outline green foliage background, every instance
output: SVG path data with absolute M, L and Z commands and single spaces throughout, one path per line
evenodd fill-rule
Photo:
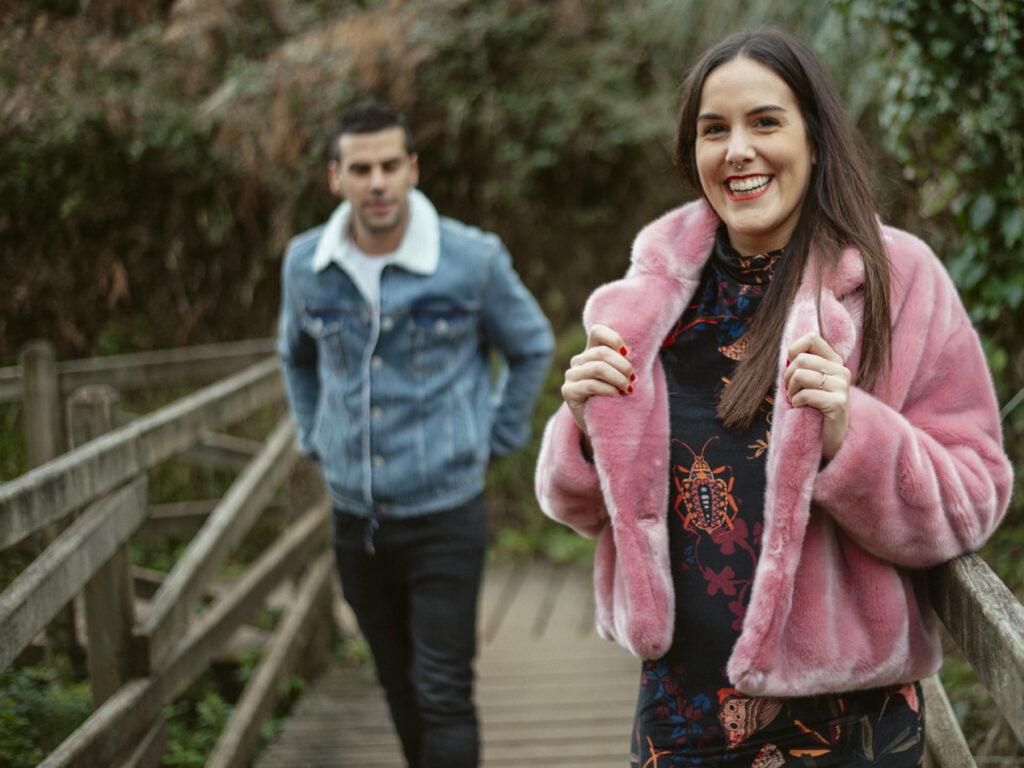
M 373 93 L 408 112 L 422 159 L 422 186 L 443 212 L 497 231 L 510 245 L 520 270 L 560 328 L 576 322 L 583 299 L 595 285 L 622 273 L 636 228 L 686 195 L 669 158 L 678 83 L 685 65 L 706 43 L 737 27 L 771 20 L 803 30 L 818 46 L 856 59 L 863 55 L 835 8 L 823 3 L 791 8 L 777 0 L 710 4 L 685 0 L 512 2 L 453 0 L 321 3 L 305 0 L 153 3 L 140 0 L 108 0 L 104 3 L 52 2 L 0 15 L 0 168 L 0 238 L 9 288 L 0 321 L 0 364 L 12 362 L 20 344 L 37 335 L 54 340 L 62 358 L 269 334 L 276 318 L 279 259 L 289 237 L 322 221 L 335 203 L 324 186 L 324 147 L 340 104 Z
M 0 674 L 0 763 L 7 768 L 31 768 L 39 763 L 65 739 L 92 710 L 88 682 L 62 683 L 67 677 L 67 670 L 56 666 L 46 667 L 38 666 L 7 670 Z
M 688 62 L 707 44 L 736 29 L 769 22 L 793 28 L 823 55 L 876 159 L 876 189 L 883 217 L 923 236 L 947 262 L 985 339 L 1003 403 L 1024 387 L 1024 359 L 1020 343 L 1024 271 L 1018 267 L 1023 234 L 1021 0 L 851 0 L 798 4 L 772 0 L 645 0 L 625 4 L 604 0 L 401 0 L 325 3 L 308 0 L 164 0 L 51 1 L 0 9 L 0 256 L 7 289 L 0 317 L 0 365 L 15 363 L 18 347 L 35 336 L 54 340 L 62 359 L 273 334 L 281 253 L 290 237 L 324 220 L 335 203 L 324 185 L 325 144 L 340 105 L 367 94 L 387 99 L 409 114 L 421 156 L 422 186 L 443 212 L 500 233 L 561 335 L 577 329 L 580 306 L 594 287 L 623 273 L 632 237 L 642 224 L 689 196 L 670 163 L 678 83 Z M 1007 418 L 1008 443 L 1014 457 L 1022 456 L 1024 409 Z M 517 503 L 530 498 L 522 462 L 508 492 Z M 563 344 L 555 369 L 574 351 Z M 545 401 L 541 422 L 558 401 Z
M 1019 338 L 1024 271 L 1017 266 L 1024 237 L 1022 112 L 1022 0 L 845 0 L 799 5 L 773 0 L 644 0 L 640 2 L 452 0 L 323 3 L 312 0 L 234 0 L 213 4 L 187 0 L 110 0 L 86 3 L 53 0 L 0 7 L 0 249 L 7 290 L 0 318 L 0 364 L 13 364 L 19 346 L 34 336 L 56 341 L 61 359 L 273 333 L 281 253 L 289 237 L 322 221 L 334 204 L 324 185 L 324 146 L 339 106 L 359 96 L 376 94 L 409 113 L 423 165 L 422 186 L 444 212 L 496 231 L 511 245 L 518 267 L 560 330 L 576 323 L 583 300 L 595 285 L 621 274 L 637 227 L 689 195 L 671 168 L 670 151 L 679 80 L 686 65 L 704 46 L 732 30 L 768 22 L 796 29 L 824 56 L 874 154 L 883 216 L 922 235 L 946 261 L 986 339 L 1005 401 L 1024 385 Z
M 40 0 L 26 5 L 0 0 L 0 273 L 5 277 L 0 323 L 0 365 L 14 364 L 19 347 L 31 338 L 50 338 L 62 359 L 270 335 L 275 330 L 281 253 L 290 237 L 324 220 L 335 203 L 325 186 L 325 144 L 340 105 L 370 94 L 391 101 L 409 115 L 421 158 L 421 186 L 442 212 L 500 233 L 560 335 L 557 359 L 535 418 L 535 434 L 557 406 L 561 369 L 581 344 L 578 314 L 590 290 L 624 271 L 632 237 L 643 223 L 689 197 L 669 161 L 678 88 L 685 67 L 706 45 L 737 29 L 772 22 L 798 31 L 823 57 L 874 157 L 876 191 L 882 217 L 923 237 L 946 262 L 985 341 L 1002 403 L 1024 389 L 1024 266 L 1024 43 L 1024 0 L 839 0 L 797 4 L 782 0 L 385 0 L 223 0 Z M 531 496 L 536 440 L 525 452 L 494 465 L 490 495 L 501 552 L 510 557 L 543 554 L 555 560 L 586 559 L 588 544 L 543 520 Z M 1013 509 L 985 555 L 1018 594 L 1024 592 L 1024 500 L 1018 480 Z M 1018 467 L 1024 462 L 1024 404 L 1004 418 L 1007 448 Z M 21 447 L 15 444 L 0 463 L 4 478 L 17 474 Z M 4 433 L 17 429 L 18 409 L 0 412 Z M 211 722 L 224 714 L 213 701 L 205 712 Z

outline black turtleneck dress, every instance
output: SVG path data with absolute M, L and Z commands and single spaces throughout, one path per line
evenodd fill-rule
M 744 351 L 748 329 L 782 251 L 743 258 L 730 247 L 722 229 L 693 301 L 665 340 L 661 352 L 670 398 L 671 445 L 668 518 L 671 568 L 676 598 L 676 619 L 673 646 L 663 658 L 644 662 L 632 741 L 632 765 L 641 768 L 666 768 L 670 766 L 731 766 L 742 768 L 883 766 L 893 768 L 923 764 L 923 699 L 918 685 L 791 699 L 747 697 L 732 688 L 725 674 L 726 662 L 739 635 L 749 599 L 761 546 L 767 448 L 771 439 L 772 397 L 766 397 L 753 427 L 746 431 L 727 430 L 715 417 L 716 402 Z

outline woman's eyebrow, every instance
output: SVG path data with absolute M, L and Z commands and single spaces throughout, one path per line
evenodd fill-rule
M 764 112 L 775 111 L 779 111 L 786 112 L 785 108 L 777 105 L 769 104 L 756 107 L 750 110 L 746 114 L 747 118 Z M 703 113 L 698 116 L 698 121 L 703 120 L 721 120 L 725 117 L 716 113 Z

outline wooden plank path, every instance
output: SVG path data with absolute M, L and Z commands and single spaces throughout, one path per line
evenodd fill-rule
M 521 568 L 491 567 L 486 570 L 480 609 L 481 646 L 478 661 L 477 699 L 482 723 L 483 768 L 536 768 L 549 765 L 567 768 L 623 768 L 629 765 L 630 732 L 641 664 L 617 645 L 598 638 L 593 628 L 593 597 L 589 574 L 579 569 L 536 564 Z M 304 696 L 276 740 L 257 760 L 255 768 L 405 768 L 389 718 L 383 696 L 367 671 L 333 667 Z

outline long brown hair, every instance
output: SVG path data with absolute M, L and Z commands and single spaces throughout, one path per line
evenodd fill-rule
M 857 378 L 858 386 L 869 387 L 886 374 L 890 360 L 891 340 L 889 299 L 890 265 L 882 241 L 864 161 L 845 111 L 832 84 L 809 47 L 793 35 L 778 29 L 768 28 L 732 35 L 705 52 L 690 70 L 684 82 L 675 148 L 675 163 L 682 176 L 703 197 L 695 156 L 699 107 L 704 82 L 715 67 L 744 56 L 767 67 L 787 83 L 797 100 L 816 162 L 812 167 L 810 182 L 793 235 L 776 267 L 774 276 L 749 331 L 752 341 L 718 404 L 718 417 L 731 429 L 751 426 L 765 395 L 771 391 L 777 374 L 777 356 L 787 315 L 813 250 L 827 274 L 817 274 L 819 292 L 828 272 L 837 266 L 844 248 L 851 246 L 859 250 L 865 269 L 862 359 Z

